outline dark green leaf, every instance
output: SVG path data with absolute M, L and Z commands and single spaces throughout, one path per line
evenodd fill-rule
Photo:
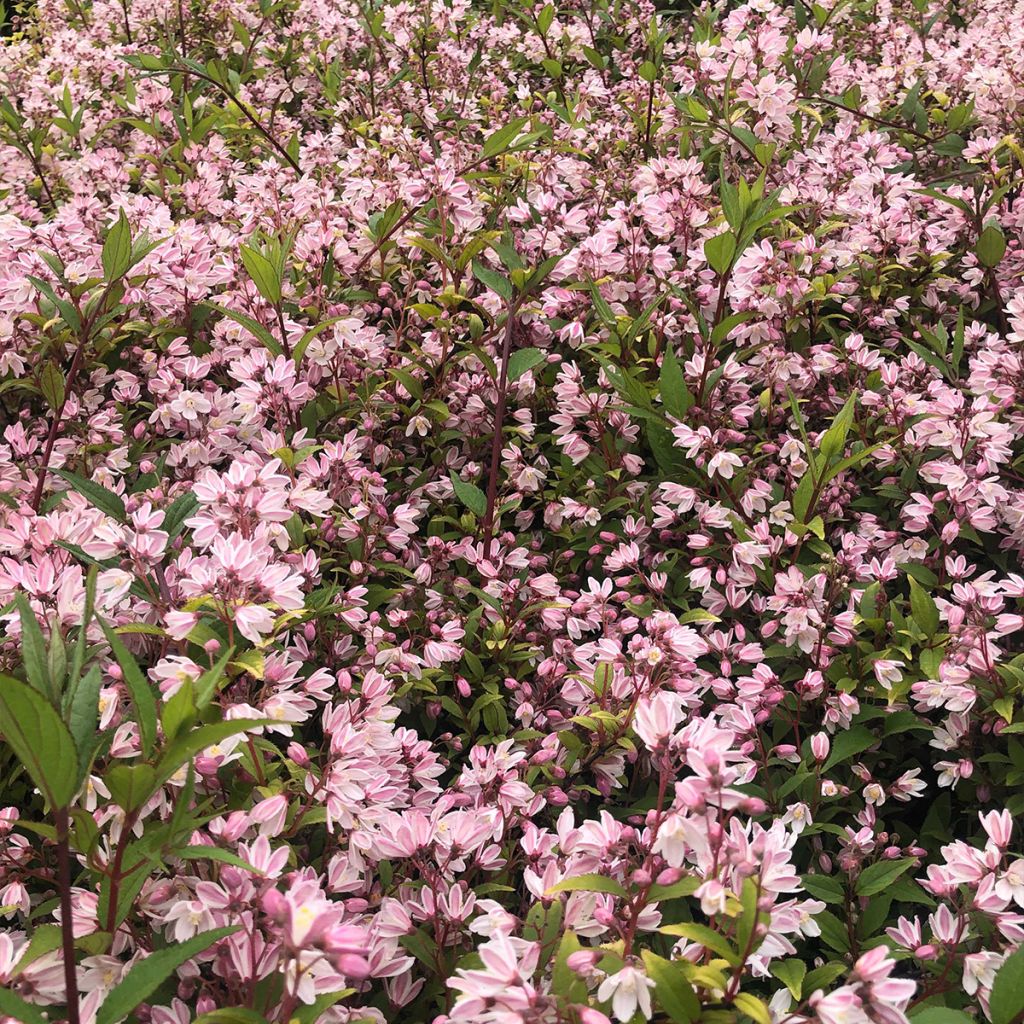
M 474 513 L 478 519 L 485 517 L 487 505 L 486 493 L 474 484 L 461 480 L 453 471 L 450 477 L 456 495 L 465 507 Z
M 188 940 L 157 951 L 135 964 L 116 987 L 106 997 L 96 1014 L 96 1024 L 117 1024 L 144 1002 L 183 964 L 206 949 L 215 942 L 237 931 L 238 926 L 229 926 L 206 931 Z
M 156 739 L 157 713 L 156 701 L 151 687 L 132 655 L 114 631 L 103 621 L 99 620 L 108 642 L 122 672 L 124 682 L 135 708 L 135 721 L 138 726 L 143 754 L 148 757 L 152 751 Z
M 127 521 L 126 510 L 122 499 L 117 494 L 105 487 L 93 481 L 64 470 L 54 470 L 55 474 L 63 480 L 75 491 L 83 496 L 94 506 L 108 516 L 123 524 Z
M 19 613 L 21 632 L 21 649 L 27 679 L 33 688 L 54 702 L 57 695 L 53 692 L 48 665 L 45 641 L 37 619 L 24 593 L 18 593 L 15 598 L 15 605 Z
M 40 693 L 26 684 L 8 676 L 0 676 L 0 731 L 52 809 L 66 808 L 79 788 L 78 754 L 72 736 L 51 703 Z
M 1024 946 L 1008 957 L 996 973 L 989 1002 L 992 1024 L 1012 1024 L 1024 1011 Z

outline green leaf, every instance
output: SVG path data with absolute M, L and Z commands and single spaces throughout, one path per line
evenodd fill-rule
M 242 245 L 240 249 L 241 259 L 249 275 L 255 284 L 262 297 L 272 304 L 280 303 L 282 296 L 282 283 L 278 268 L 270 259 L 257 249 L 249 245 Z
M 910 588 L 910 602 L 912 615 L 916 623 L 927 637 L 933 637 L 938 630 L 940 622 L 939 612 L 936 603 L 923 587 L 912 577 L 908 577 Z
M 450 477 L 456 495 L 465 507 L 474 513 L 478 519 L 485 517 L 487 505 L 486 493 L 474 484 L 462 480 L 452 471 Z
M 981 232 L 977 242 L 975 252 L 979 262 L 985 267 L 990 269 L 996 267 L 1001 261 L 1006 251 L 1007 245 L 1006 240 L 1000 228 L 992 223 Z
M 264 872 L 235 854 L 218 847 L 201 845 L 181 848 L 173 851 L 172 856 L 187 860 L 206 860 L 228 864 L 262 876 Z
M 209 704 L 222 682 L 228 664 L 234 657 L 235 646 L 229 646 L 214 665 L 200 676 L 194 683 L 195 707 L 200 711 Z M 242 665 L 258 679 L 262 679 L 264 664 L 262 652 L 251 650 L 238 655 L 234 662 Z M 256 673 L 258 659 L 259 674 Z
M 534 367 L 546 361 L 546 354 L 536 348 L 524 348 L 513 352 L 509 358 L 507 377 L 509 383 L 513 383 Z
M 801 1000 L 802 984 L 807 971 L 806 963 L 798 959 L 787 959 L 789 960 L 774 962 L 770 968 L 771 974 L 785 985 L 796 1001 Z
M 132 264 L 132 245 L 130 225 L 122 208 L 119 213 L 118 219 L 108 232 L 101 251 L 101 261 L 106 282 L 112 283 L 124 275 Z
M 566 878 L 547 889 L 546 895 L 562 892 L 570 892 L 577 891 L 609 893 L 623 898 L 628 894 L 619 882 L 606 876 L 593 873 Z
M 570 929 L 566 929 L 561 938 L 552 973 L 552 991 L 570 1002 L 578 1003 L 586 1001 L 587 988 L 579 974 L 568 967 L 567 961 L 569 956 L 583 947 L 575 933 Z
M 703 946 L 717 953 L 732 965 L 737 966 L 740 961 L 740 957 L 723 935 L 702 924 L 688 922 L 663 926 L 658 930 L 664 934 L 686 938 Z
M 828 875 L 806 874 L 801 877 L 802 887 L 812 896 L 827 903 L 842 903 L 845 898 L 845 892 L 839 877 Z
M 201 933 L 191 939 L 157 951 L 134 965 L 118 985 L 108 994 L 97 1012 L 95 1024 L 117 1024 L 151 996 L 174 971 L 190 959 L 202 952 L 215 942 L 238 931 L 237 925 L 215 929 Z
M 192 1024 L 267 1024 L 265 1017 L 254 1010 L 242 1007 L 233 1007 L 216 1009 L 200 1015 L 193 1020 Z
M 115 802 L 125 811 L 132 811 L 141 807 L 150 797 L 156 789 L 156 772 L 150 765 L 144 764 L 129 765 L 120 762 L 107 770 L 104 780 Z
M 43 367 L 40 373 L 40 389 L 50 409 L 57 413 L 63 408 L 66 394 L 66 384 L 64 374 L 55 362 L 47 362 Z
M 267 1024 L 265 1016 L 253 1010 L 242 1007 L 233 1007 L 216 1009 L 200 1015 L 193 1020 L 191 1024 Z
M 655 983 L 655 998 L 669 1019 L 677 1024 L 685 1024 L 697 1020 L 701 1013 L 701 1005 L 692 987 L 683 974 L 682 966 L 665 959 L 648 950 L 642 950 L 642 956 L 647 974 Z
M 708 239 L 704 244 L 704 253 L 709 264 L 721 278 L 730 270 L 737 246 L 736 237 L 732 232 L 727 231 Z
M 138 726 L 143 754 L 147 757 L 151 754 L 156 737 L 157 721 L 157 710 L 155 697 L 149 683 L 131 654 L 117 635 L 103 620 L 99 619 L 107 640 L 122 672 L 124 683 L 128 691 L 135 709 L 135 719 Z
M 15 598 L 15 605 L 19 613 L 21 629 L 21 649 L 27 679 L 33 688 L 55 703 L 57 695 L 53 692 L 48 665 L 45 641 L 37 619 L 25 595 L 19 592 Z
M 833 741 L 830 755 L 823 768 L 823 772 L 827 772 L 833 767 L 851 758 L 872 746 L 878 740 L 866 727 L 857 725 L 837 735 Z
M 851 394 L 829 428 L 822 437 L 819 444 L 819 449 L 824 459 L 824 465 L 828 465 L 837 455 L 841 455 L 845 446 L 845 442 L 854 419 L 854 412 L 857 400 L 857 394 Z
M 992 1024 L 1010 1024 L 1024 1012 L 1024 946 L 1008 957 L 996 973 L 989 1002 L 990 1008 L 990 1016 Z
M 344 318 L 339 316 L 330 318 L 311 328 L 304 333 L 302 337 L 293 350 L 292 357 L 297 366 L 300 363 L 306 350 L 313 339 L 328 328 L 334 325 Z
M 516 120 L 498 129 L 486 138 L 481 149 L 481 159 L 488 160 L 507 150 L 513 141 L 517 138 L 528 119 L 524 117 Z
M 55 470 L 54 473 L 63 480 L 75 491 L 83 496 L 94 506 L 108 516 L 123 524 L 127 521 L 126 511 L 122 498 L 105 487 L 93 481 L 64 470 Z
M 810 994 L 820 989 L 825 989 L 834 981 L 845 974 L 849 969 L 847 965 L 837 961 L 833 961 L 811 971 L 807 974 L 802 989 Z
M 6 988 L 0 988 L 0 1013 L 13 1018 L 25 1024 L 49 1024 L 48 1019 L 40 1008 L 24 1000 Z
M 741 992 L 735 996 L 733 1003 L 736 1008 L 748 1016 L 758 1024 L 771 1024 L 771 1016 L 765 1003 L 750 993 Z
M 513 294 L 512 284 L 508 279 L 474 260 L 472 264 L 472 270 L 474 275 L 480 283 L 502 297 L 507 302 L 511 302 Z
M 961 1010 L 946 1007 L 930 1006 L 909 1015 L 909 1020 L 914 1024 L 977 1024 L 976 1019 Z
M 170 540 L 174 540 L 180 533 L 184 527 L 185 522 L 199 506 L 198 500 L 193 492 L 189 491 L 181 495 L 167 507 L 162 527 L 168 534 Z
M 165 781 L 203 749 L 213 746 L 238 733 L 254 728 L 277 724 L 273 719 L 235 719 L 205 725 L 177 737 L 166 749 L 157 766 L 157 781 L 159 785 Z
M 687 412 L 694 402 L 694 397 L 687 387 L 683 373 L 673 349 L 669 344 L 663 356 L 659 377 L 659 389 L 662 402 L 667 412 L 677 420 L 683 420 Z
M 244 327 L 268 349 L 273 355 L 283 355 L 283 349 L 280 344 L 266 327 L 253 318 L 235 310 L 210 302 L 204 304 Z
M 79 755 L 79 768 L 82 779 L 86 775 L 89 765 L 85 760 L 86 752 L 90 751 L 92 742 L 97 732 L 99 716 L 99 692 L 101 688 L 102 680 L 98 665 L 92 665 L 88 672 L 77 681 L 72 681 L 73 688 L 68 715 L 68 726 Z
M 195 723 L 197 716 L 193 680 L 186 680 L 171 697 L 163 702 L 160 714 L 160 723 L 165 737 L 168 742 L 173 741 L 183 730 L 187 730 Z
M 11 977 L 16 977 L 42 956 L 61 948 L 62 940 L 62 930 L 59 924 L 42 924 L 37 926 L 27 946 L 19 956 Z
M 653 885 L 648 892 L 650 902 L 671 900 L 691 895 L 701 886 L 701 879 L 694 877 L 687 877 L 668 885 Z
M 78 753 L 71 735 L 52 704 L 41 694 L 28 685 L 8 676 L 0 676 L 0 731 L 52 809 L 67 808 L 79 787 Z
M 328 1009 L 341 1000 L 354 993 L 355 989 L 347 988 L 333 992 L 322 994 L 316 997 L 312 1003 L 300 1005 L 292 1012 L 289 1023 L 294 1022 L 301 1024 L 315 1024 Z

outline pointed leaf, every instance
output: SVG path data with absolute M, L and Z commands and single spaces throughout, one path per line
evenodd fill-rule
M 485 517 L 487 505 L 486 493 L 474 484 L 462 480 L 452 471 L 450 477 L 456 495 L 462 504 L 476 515 L 478 519 Z
M 91 504 L 110 517 L 123 524 L 127 519 L 124 503 L 120 496 L 107 488 L 93 481 L 65 470 L 55 470 L 54 473 L 63 480 L 75 491 L 79 493 L 88 500 Z
M 143 754 L 148 757 L 152 751 L 156 737 L 157 715 L 156 701 L 151 687 L 132 655 L 117 635 L 105 621 L 99 619 L 107 640 L 122 672 L 124 682 L 135 708 L 135 719 L 138 726 Z
M 229 926 L 206 931 L 186 941 L 157 951 L 134 965 L 120 982 L 105 998 L 96 1015 L 96 1024 L 117 1024 L 151 996 L 174 971 L 190 959 L 204 951 L 215 942 L 237 931 L 238 926 Z
M 52 809 L 66 808 L 79 788 L 78 754 L 72 736 L 51 703 L 41 694 L 28 685 L 8 676 L 0 676 L 0 731 Z

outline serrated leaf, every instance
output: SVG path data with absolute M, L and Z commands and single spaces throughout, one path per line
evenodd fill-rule
M 774 962 L 770 968 L 771 974 L 785 985 L 796 1001 L 801 999 L 802 986 L 807 970 L 806 964 L 802 961 L 797 959 L 787 959 L 789 960 Z
M 89 766 L 84 758 L 96 734 L 99 718 L 99 695 L 102 679 L 98 665 L 94 665 L 78 680 L 72 682 L 73 688 L 68 715 L 68 727 L 80 756 L 79 761 L 80 774 L 84 778 Z
M 86 498 L 88 502 L 108 516 L 123 524 L 127 521 L 127 516 L 124 503 L 120 496 L 107 488 L 86 478 L 65 470 L 55 470 L 54 473 L 66 483 L 72 489 Z
M 857 725 L 848 730 L 837 734 L 832 743 L 831 753 L 823 768 L 823 772 L 827 772 L 836 765 L 848 760 L 872 746 L 878 739 L 866 727 Z
M 976 1019 L 961 1010 L 938 1006 L 930 1006 L 910 1014 L 908 1019 L 914 1024 L 977 1024 Z
M 677 420 L 683 420 L 687 412 L 694 402 L 694 397 L 687 387 L 682 370 L 672 347 L 668 346 L 663 356 L 659 377 L 659 389 L 662 402 L 667 412 Z
M 265 873 L 240 857 L 219 847 L 198 845 L 185 847 L 173 851 L 172 855 L 180 859 L 194 861 L 206 860 L 231 865 L 261 876 Z
M 0 1013 L 13 1018 L 25 1024 L 49 1024 L 48 1019 L 40 1008 L 26 1001 L 7 988 L 0 988 Z
M 57 697 L 51 685 L 45 641 L 39 624 L 26 596 L 19 592 L 15 598 L 15 606 L 18 610 L 21 629 L 21 652 L 26 675 L 29 683 L 33 688 L 55 703 Z
M 912 576 L 908 576 L 910 591 L 910 600 L 911 610 L 914 620 L 927 637 L 933 637 L 938 630 L 940 622 L 940 615 L 935 601 Z
M 267 1024 L 266 1018 L 261 1014 L 253 1010 L 243 1007 L 231 1007 L 213 1010 L 198 1016 L 193 1020 L 191 1024 Z
M 119 213 L 118 219 L 108 232 L 101 250 L 101 259 L 105 280 L 110 284 L 125 274 L 132 264 L 132 243 L 130 226 L 123 209 Z
M 709 265 L 720 277 L 725 275 L 730 270 L 737 247 L 736 236 L 731 232 L 727 231 L 708 239 L 704 244 L 704 253 Z
M 981 233 L 976 244 L 975 253 L 980 263 L 985 267 L 991 269 L 997 266 L 1001 261 L 1006 251 L 1007 243 L 1001 229 L 994 225 L 988 225 Z
M 771 1016 L 767 1006 L 755 996 L 749 993 L 741 992 L 735 996 L 733 1003 L 736 1008 L 748 1016 L 758 1024 L 771 1024 Z
M 177 770 L 187 763 L 199 752 L 239 733 L 255 728 L 278 724 L 272 719 L 235 719 L 201 726 L 177 737 L 166 749 L 157 765 L 157 782 L 161 784 L 171 777 Z
M 300 1024 L 315 1024 L 331 1006 L 355 992 L 351 987 L 333 992 L 320 994 L 309 1004 L 300 1005 L 292 1012 L 289 1023 L 296 1022 Z
M 452 471 L 450 477 L 456 496 L 464 506 L 476 515 L 478 519 L 482 518 L 486 515 L 487 501 L 486 493 L 474 484 L 462 480 Z
M 167 533 L 170 540 L 175 539 L 183 529 L 186 521 L 199 506 L 199 501 L 193 492 L 189 491 L 175 499 L 166 509 L 162 528 Z
M 509 383 L 513 383 L 534 367 L 546 361 L 546 354 L 537 348 L 523 348 L 512 353 L 509 358 L 507 377 Z
M 819 449 L 826 466 L 837 456 L 842 454 L 848 434 L 853 422 L 857 398 L 857 394 L 851 394 L 829 428 L 822 437 L 819 443 Z
M 276 356 L 284 354 L 280 344 L 266 327 L 248 315 L 212 302 L 208 302 L 204 304 L 244 327 L 272 353 Z
M 0 676 L 0 731 L 52 809 L 66 808 L 79 789 L 78 753 L 71 735 L 52 704 L 40 693 L 28 685 L 8 676 Z
M 273 304 L 280 302 L 282 297 L 282 283 L 278 269 L 272 261 L 260 251 L 249 245 L 241 245 L 240 250 L 240 255 L 246 270 L 263 298 Z
M 40 372 L 39 379 L 41 392 L 51 410 L 57 413 L 63 408 L 66 394 L 66 384 L 64 375 L 60 368 L 53 362 L 47 362 Z
M 508 279 L 495 271 L 474 260 L 472 264 L 473 275 L 483 285 L 500 296 L 507 302 L 511 302 L 513 294 L 512 284 Z
M 60 925 L 44 923 L 36 927 L 27 946 L 18 957 L 17 964 L 9 977 L 17 977 L 35 961 L 49 953 L 61 948 L 62 938 L 62 930 Z

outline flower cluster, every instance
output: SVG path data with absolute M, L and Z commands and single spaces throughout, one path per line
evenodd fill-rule
M 1024 1004 L 1024 740 L 1024 0 L 769 0 L 657 11 L 652 0 L 215 0 L 41 0 L 13 5 L 0 52 L 0 1024 L 388 1024 L 694 1024 L 955 1024 L 1020 1021 Z

